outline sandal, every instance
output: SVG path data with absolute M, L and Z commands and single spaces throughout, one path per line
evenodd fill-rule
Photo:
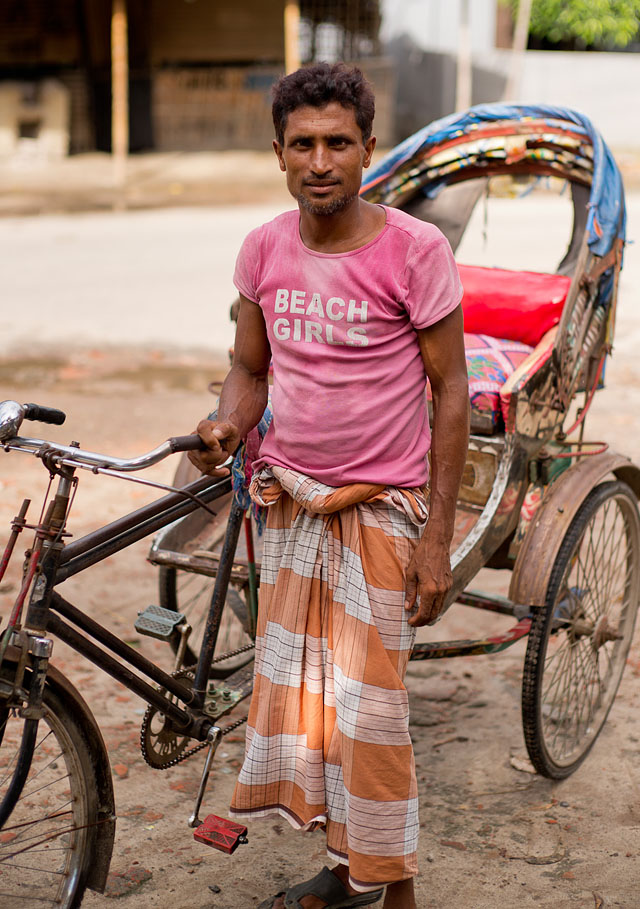
M 284 906 L 288 909 L 303 909 L 299 900 L 308 895 L 313 895 L 327 902 L 326 909 L 349 909 L 349 907 L 358 907 L 369 906 L 381 899 L 384 889 L 363 893 L 351 894 L 338 878 L 325 866 L 314 878 L 291 887 L 286 891 L 282 891 L 259 905 L 258 909 L 271 909 L 278 897 L 284 896 Z

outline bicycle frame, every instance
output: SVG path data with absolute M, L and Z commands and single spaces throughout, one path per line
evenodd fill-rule
M 46 579 L 45 593 L 40 599 L 32 596 L 26 615 L 25 627 L 38 632 L 53 634 L 169 718 L 179 732 L 203 741 L 215 721 L 203 714 L 208 675 L 226 596 L 236 542 L 244 513 L 236 505 L 228 525 L 225 543 L 226 558 L 217 578 L 209 609 L 205 632 L 196 669 L 194 689 L 188 688 L 182 682 L 166 672 L 64 598 L 54 589 L 62 582 L 163 527 L 230 492 L 231 480 L 203 477 L 186 486 L 184 491 L 173 492 L 102 527 L 66 545 L 60 544 L 53 558 L 44 560 L 43 573 Z M 166 694 L 133 672 L 115 657 L 137 670 L 162 689 Z M 69 484 L 69 479 L 62 476 L 60 485 Z M 235 698 L 229 709 L 237 703 Z

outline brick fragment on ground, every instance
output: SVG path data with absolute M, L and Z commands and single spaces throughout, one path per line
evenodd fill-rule
M 108 898 L 118 898 L 126 896 L 138 890 L 145 883 L 152 878 L 152 872 L 139 866 L 132 866 L 125 871 L 119 872 L 111 872 L 108 877 L 106 886 L 104 896 Z
M 129 817 L 142 815 L 145 811 L 145 805 L 135 805 L 130 808 L 125 809 L 118 811 L 118 815 L 122 817 Z
M 151 823 L 161 819 L 165 816 L 163 813 L 151 809 L 145 813 L 143 819 L 147 822 Z

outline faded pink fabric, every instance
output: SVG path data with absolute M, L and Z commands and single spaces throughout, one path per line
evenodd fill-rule
M 273 420 L 263 442 L 254 470 L 267 464 L 290 468 L 334 487 L 360 482 L 405 487 L 422 486 L 428 479 L 427 453 L 431 442 L 425 393 L 426 377 L 415 330 L 432 325 L 454 310 L 461 301 L 462 288 L 449 244 L 437 227 L 385 206 L 386 224 L 380 234 L 365 246 L 347 253 L 323 254 L 304 247 L 299 232 L 299 211 L 289 211 L 249 233 L 238 256 L 234 280 L 237 290 L 262 308 L 273 358 Z

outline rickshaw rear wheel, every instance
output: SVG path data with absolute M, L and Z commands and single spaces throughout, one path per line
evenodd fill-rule
M 537 772 L 552 779 L 563 779 L 572 774 L 587 756 L 604 724 L 617 692 L 633 635 L 640 592 L 640 521 L 636 496 L 624 482 L 612 481 L 599 484 L 588 494 L 571 523 L 557 554 L 548 586 L 545 605 L 534 614 L 525 657 L 522 696 L 522 716 L 525 741 L 529 756 Z

